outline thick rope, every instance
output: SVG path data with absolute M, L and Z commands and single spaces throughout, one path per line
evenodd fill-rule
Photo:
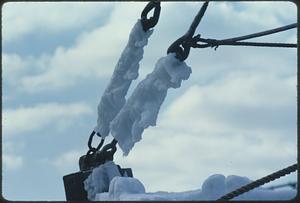
M 288 174 L 296 171 L 297 169 L 297 164 L 295 164 L 288 167 L 271 174 L 255 181 L 239 188 L 227 194 L 216 200 L 217 201 L 224 201 L 229 200 L 242 194 L 260 186 L 279 178 Z
M 291 183 L 282 184 L 268 187 L 267 189 L 271 189 L 271 190 L 284 187 L 290 187 L 294 189 L 298 188 L 297 187 L 297 182 L 289 182 Z
M 297 23 L 292 23 L 294 24 L 291 24 L 284 26 L 269 30 L 263 31 L 264 32 L 259 32 L 252 34 L 239 37 L 232 38 L 226 39 L 223 40 L 226 41 L 240 41 L 248 39 L 250 39 L 263 36 L 272 34 L 284 31 L 295 28 L 297 28 Z
M 294 23 L 289 25 L 273 29 L 255 33 L 243 36 L 225 39 L 221 40 L 213 39 L 209 39 L 201 38 L 200 35 L 196 36 L 195 38 L 191 40 L 190 44 L 192 44 L 190 46 L 194 48 L 201 48 L 214 47 L 215 49 L 222 45 L 241 46 L 251 46 L 270 47 L 274 47 L 293 48 L 297 48 L 297 44 L 281 43 L 274 43 L 254 42 L 244 42 L 243 40 L 255 38 L 280 32 L 295 28 L 297 28 L 298 24 Z M 197 44 L 197 42 L 201 42 L 206 44 Z
M 249 46 L 268 47 L 272 47 L 291 48 L 297 48 L 297 44 L 285 43 L 275 43 L 257 42 L 237 42 L 221 40 L 211 39 L 207 39 L 201 38 L 198 40 L 207 44 L 203 45 L 198 44 L 193 46 L 193 47 L 197 48 L 201 48 L 214 47 L 215 49 L 222 45 L 233 46 Z

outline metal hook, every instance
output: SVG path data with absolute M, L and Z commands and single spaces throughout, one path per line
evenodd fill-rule
M 94 130 L 90 135 L 88 142 L 88 144 L 89 150 L 94 151 L 98 151 L 102 146 L 104 142 L 104 138 L 101 138 L 101 140 L 99 144 L 96 148 L 92 147 L 92 142 L 93 138 L 96 133 Z M 97 131 L 97 136 L 101 137 L 101 136 Z
M 159 19 L 161 7 L 160 6 L 160 2 L 158 1 L 152 1 L 148 3 L 144 9 L 141 14 L 141 20 L 143 28 L 143 29 L 145 32 L 156 25 Z M 154 13 L 153 16 L 148 19 L 147 18 L 147 14 L 153 9 L 154 9 Z
M 193 36 L 197 27 L 199 24 L 208 6 L 209 1 L 206 1 L 202 6 L 199 12 L 198 12 L 189 28 L 189 30 L 181 37 L 171 44 L 167 51 L 168 55 L 170 53 L 174 53 L 176 54 L 176 58 L 180 60 L 180 61 L 184 61 L 188 56 L 193 43 L 195 41 L 201 36 L 199 35 L 198 35 L 194 37 Z
M 116 151 L 118 149 L 116 148 L 117 140 L 113 139 L 112 142 L 106 145 L 101 149 L 100 153 L 105 152 L 103 151 L 108 151 L 110 148 L 113 155 Z
M 79 162 L 79 166 L 81 171 L 87 170 L 91 168 L 102 164 L 106 162 L 105 161 L 109 160 L 113 160 L 113 157 L 115 153 L 117 150 L 116 143 L 117 145 L 117 140 L 113 139 L 112 142 L 106 145 L 99 151 L 100 147 L 103 145 L 104 139 L 102 138 L 100 143 L 97 148 L 92 147 L 91 145 L 93 137 L 96 134 L 94 130 L 90 135 L 88 143 L 89 147 L 89 149 L 85 156 L 80 157 Z

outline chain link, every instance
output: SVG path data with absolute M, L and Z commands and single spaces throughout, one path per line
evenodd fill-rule
M 160 6 L 160 2 L 158 1 L 152 1 L 148 3 L 144 9 L 141 14 L 141 21 L 144 31 L 148 31 L 148 30 L 156 25 L 159 19 L 161 7 Z M 148 19 L 147 18 L 147 14 L 153 9 L 154 9 L 154 13 L 153 16 Z
M 89 150 L 87 154 L 91 152 L 95 152 L 99 150 L 102 146 L 104 142 L 104 138 L 101 138 L 101 140 L 97 147 L 96 148 L 91 146 L 93 145 L 92 144 L 93 138 L 96 133 L 95 131 L 91 131 L 93 132 L 91 133 L 89 138 L 88 143 Z M 102 136 L 98 133 L 97 132 L 97 136 L 101 137 Z
M 188 56 L 191 48 L 191 41 L 194 41 L 195 37 L 193 37 L 194 34 L 196 29 L 200 22 L 208 6 L 208 1 L 206 1 L 202 6 L 199 12 L 198 12 L 189 28 L 189 30 L 181 37 L 171 44 L 167 51 L 168 55 L 170 53 L 174 53 L 176 54 L 176 58 L 180 60 L 180 61 L 184 61 Z M 197 34 L 196 38 L 198 36 Z

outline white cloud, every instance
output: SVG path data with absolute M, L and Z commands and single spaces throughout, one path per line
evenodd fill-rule
M 205 179 L 212 174 L 219 173 L 226 175 L 234 174 L 239 175 L 246 176 L 254 180 L 274 171 L 291 164 L 296 161 L 296 146 L 291 144 L 286 144 L 282 145 L 280 141 L 276 140 L 259 139 L 254 135 L 250 136 L 244 135 L 216 135 L 204 136 L 203 134 L 191 135 L 191 132 L 174 130 L 170 128 L 166 128 L 162 127 L 146 130 L 143 140 L 137 144 L 128 157 L 121 157 L 120 152 L 115 161 L 123 167 L 132 167 L 134 176 L 144 183 L 148 191 L 157 191 L 161 190 L 170 191 L 178 191 L 189 190 L 199 188 Z M 278 151 L 278 145 L 282 146 L 282 151 Z M 253 140 L 257 139 L 256 144 Z
M 21 57 L 16 54 L 5 54 L 5 53 L 1 56 L 3 57 L 3 61 L 2 62 L 4 67 L 10 67 L 5 69 L 11 72 L 10 73 L 10 74 L 7 75 L 14 74 L 15 74 L 19 72 L 22 72 L 22 68 L 23 70 L 25 66 L 26 68 L 26 64 L 21 58 Z
M 197 30 L 201 31 L 204 37 L 228 38 L 252 33 L 274 28 L 278 26 L 282 26 L 291 23 L 295 23 L 297 20 L 297 8 L 292 2 L 210 2 L 207 10 Z M 186 15 L 190 15 L 189 20 L 197 12 L 201 4 L 202 3 L 194 4 L 194 5 Z M 180 16 L 172 17 L 178 21 L 185 17 Z M 187 20 L 187 27 L 191 22 Z M 171 14 L 175 11 L 170 10 Z
M 22 107 L 15 109 L 3 109 L 3 113 L 2 122 L 3 129 L 2 133 L 4 137 L 9 136 L 13 136 L 17 134 L 21 134 L 25 132 L 30 132 L 32 131 L 45 129 L 50 127 L 53 128 L 66 128 L 66 126 L 73 125 L 76 120 L 82 116 L 92 114 L 92 109 L 85 104 L 81 103 L 62 104 L 56 103 L 45 103 L 43 104 L 39 104 L 35 106 L 31 107 Z
M 163 104 L 156 127 L 148 129 L 144 132 L 142 141 L 136 144 L 127 158 L 122 156 L 119 148 L 115 157 L 116 163 L 124 167 L 131 167 L 135 176 L 144 183 L 148 191 L 156 191 L 160 190 L 175 191 L 189 190 L 199 188 L 206 177 L 214 173 L 231 174 L 245 176 L 255 179 L 291 164 L 296 161 L 296 70 L 296 50 L 284 49 L 220 47 L 216 52 L 209 49 L 192 49 L 187 62 L 194 70 L 189 80 L 184 82 L 182 88 L 170 91 L 167 98 L 172 104 Z M 110 77 L 117 61 L 127 41 L 130 29 L 139 17 L 141 11 L 146 3 L 122 3 L 118 2 L 106 25 L 89 32 L 83 32 L 71 48 L 58 47 L 53 55 L 36 58 L 23 58 L 17 55 L 4 53 L 3 68 L 3 79 L 10 82 L 27 93 L 50 90 L 58 91 L 64 88 L 73 88 L 79 83 L 97 77 L 101 79 Z M 240 10 L 230 2 L 211 2 L 206 14 L 196 32 L 203 33 L 203 37 L 228 37 L 255 32 L 294 22 L 296 18 L 295 6 L 291 2 L 254 4 L 242 2 L 243 6 Z M 4 137 L 30 131 L 63 126 L 68 119 L 73 123 L 80 117 L 92 113 L 91 109 L 83 104 L 63 104 L 50 103 L 29 107 L 21 107 L 17 109 L 3 109 L 3 123 Z M 141 78 L 154 67 L 156 60 L 166 53 L 167 48 L 175 39 L 184 34 L 202 3 L 183 3 L 163 2 L 160 19 L 145 51 L 145 56 L 141 64 Z M 83 9 L 68 15 L 66 21 L 63 17 L 66 8 L 59 2 L 55 14 L 59 19 L 50 15 L 43 17 L 37 15 L 41 20 L 37 19 L 31 9 L 24 11 L 28 17 L 24 25 L 28 25 L 28 29 L 22 25 L 6 31 L 8 33 L 17 32 L 10 37 L 20 37 L 45 23 L 49 33 L 63 31 L 75 26 L 74 21 L 78 20 L 78 16 L 84 20 L 79 26 L 92 19 L 91 15 L 84 18 L 90 11 L 94 16 L 100 7 Z M 71 150 L 52 160 L 47 159 L 52 165 L 65 174 L 78 169 L 78 159 L 84 152 L 77 150 Z M 291 35 L 280 35 L 279 40 L 283 42 L 296 40 L 293 30 Z M 16 18 L 7 22 L 17 25 L 24 19 Z M 178 11 L 185 14 L 178 16 Z M 176 99 L 171 102 L 170 96 Z M 3 13 L 4 17 L 11 15 Z M 30 73 L 34 68 L 34 74 Z
M 25 147 L 25 143 L 21 141 L 16 142 L 14 141 L 6 140 L 2 139 L 2 147 L 3 153 L 12 154 L 18 153 L 24 149 Z
M 38 58 L 37 61 L 44 66 L 46 64 L 47 68 L 39 74 L 32 75 L 28 74 L 20 78 L 21 88 L 28 92 L 33 92 L 52 89 L 58 90 L 67 87 L 75 85 L 79 79 L 81 80 L 93 77 L 110 76 L 117 61 L 118 57 L 121 53 L 122 49 L 119 47 L 124 47 L 128 38 L 129 32 L 131 28 L 138 19 L 142 4 L 140 3 L 135 3 L 128 7 L 128 4 L 119 4 L 112 14 L 109 23 L 88 33 L 83 33 L 72 48 L 66 49 L 62 47 L 58 47 L 51 59 L 43 63 L 42 64 Z M 9 69 L 8 65 L 10 64 L 9 61 L 5 64 L 4 69 Z M 21 64 L 26 64 L 27 60 L 26 57 L 22 62 Z M 120 13 L 127 17 L 125 18 L 120 18 Z M 39 64 L 32 64 L 32 66 L 39 67 Z M 138 9 L 138 13 L 134 11 Z
M 25 145 L 26 144 L 22 141 L 17 141 L 19 142 L 13 141 L 9 141 L 2 137 L 2 161 L 4 172 L 9 171 L 14 171 L 18 170 L 22 168 L 24 164 L 24 157 L 18 154 L 24 149 Z
M 245 11 L 253 12 L 256 16 L 257 22 L 266 23 L 268 24 L 268 19 L 274 19 L 274 22 L 287 21 L 291 19 L 295 18 L 297 11 L 297 5 L 292 2 L 258 2 L 254 3 L 250 2 L 244 2 L 245 4 Z M 258 14 L 262 14 L 259 17 Z M 276 26 L 276 24 L 273 25 Z
M 59 90 L 76 85 L 78 80 L 85 80 L 92 77 L 109 77 L 112 73 L 115 65 L 126 43 L 130 31 L 133 25 L 139 17 L 141 11 L 146 3 L 130 3 L 118 3 L 115 8 L 111 13 L 107 24 L 90 32 L 85 32 L 78 38 L 76 43 L 70 48 L 58 47 L 53 55 L 47 60 L 35 59 L 40 63 L 30 65 L 36 67 L 43 66 L 39 74 L 28 74 L 24 75 L 18 80 L 21 84 L 20 86 L 24 91 L 33 92 L 48 90 Z M 208 32 L 218 33 L 222 36 L 228 34 L 232 36 L 237 34 L 241 31 L 248 32 L 253 32 L 254 26 L 267 29 L 267 25 L 271 27 L 281 25 L 280 20 L 293 18 L 297 15 L 290 11 L 294 9 L 293 4 L 280 3 L 282 4 L 267 3 L 254 5 L 248 2 L 243 10 L 236 9 L 231 3 L 226 2 L 212 2 L 205 17 L 201 23 L 199 30 L 202 32 Z M 185 32 L 189 25 L 191 20 L 200 7 L 201 3 L 163 3 L 160 20 L 158 24 L 155 28 L 155 32 L 149 42 L 149 47 L 146 48 L 144 61 L 142 62 L 141 75 L 143 76 L 153 68 L 155 62 L 161 55 L 165 53 L 168 45 Z M 203 62 L 200 57 L 190 57 L 189 61 L 195 64 Z M 88 8 L 79 8 L 84 15 L 89 12 L 93 5 L 85 4 Z M 179 7 L 189 15 L 181 16 L 176 15 Z M 63 8 L 65 4 L 52 4 L 59 8 Z M 221 26 L 211 26 L 216 20 Z M 22 59 L 22 64 L 28 64 L 27 59 Z M 69 24 L 66 22 L 60 21 L 60 25 Z M 265 9 L 270 5 L 273 10 Z M 211 60 L 204 61 L 211 64 Z M 282 9 L 290 12 L 281 12 Z M 267 10 L 267 12 L 259 12 L 262 10 Z M 175 20 L 176 18 L 176 23 L 169 23 Z M 4 66 L 4 70 L 10 67 Z M 223 31 L 228 28 L 228 32 Z M 240 27 L 245 24 L 248 26 Z M 225 60 L 225 56 L 221 58 Z
M 2 157 L 2 161 L 4 169 L 11 170 L 15 170 L 20 169 L 23 165 L 23 158 L 20 156 L 11 155 L 7 154 L 3 154 Z
M 58 157 L 53 160 L 51 160 L 51 164 L 59 171 L 62 173 L 66 174 L 78 169 L 78 165 L 79 157 L 83 155 L 84 153 L 84 151 L 76 150 L 72 150 L 62 154 Z
M 271 134 L 278 131 L 288 133 L 295 132 L 296 128 L 296 76 L 284 79 L 280 79 L 273 76 L 259 75 L 247 75 L 236 77 L 236 74 L 234 78 L 230 76 L 215 84 L 204 86 L 193 86 L 188 89 L 185 94 L 180 97 L 170 105 L 167 110 L 161 117 L 160 122 L 168 126 L 186 130 L 189 129 L 196 129 L 200 132 L 218 132 L 220 133 L 225 130 L 234 130 L 238 129 L 246 132 L 250 130 L 267 131 Z M 181 118 L 185 118 L 185 123 L 181 122 Z
M 296 76 L 281 78 L 271 74 L 267 75 L 250 75 L 238 72 L 227 76 L 206 86 L 195 85 L 188 88 L 186 92 L 180 96 L 159 115 L 156 127 L 145 130 L 142 141 L 136 144 L 128 157 L 117 157 L 116 162 L 121 164 L 121 166 L 132 167 L 134 175 L 141 180 L 149 191 L 163 190 L 168 191 L 179 191 L 195 189 L 200 187 L 205 178 L 212 174 L 237 175 L 246 176 L 254 180 L 294 163 L 297 159 L 296 104 Z M 296 176 L 290 176 L 286 179 L 294 180 Z
M 199 188 L 205 179 L 207 177 L 213 174 L 236 175 L 246 176 L 254 180 L 294 163 L 297 159 L 297 149 L 296 142 L 283 142 L 276 134 L 272 134 L 272 138 L 263 134 L 248 132 L 232 131 L 222 128 L 217 132 L 202 133 L 193 132 L 193 129 L 198 129 L 201 124 L 195 123 L 192 130 L 179 130 L 175 125 L 191 122 L 185 117 L 181 117 L 181 123 L 173 123 L 173 126 L 166 126 L 162 124 L 152 129 L 147 129 L 143 135 L 143 140 L 135 145 L 128 157 L 123 157 L 119 151 L 115 161 L 123 167 L 132 167 L 134 176 L 141 180 L 147 189 L 147 191 L 181 191 L 195 189 Z M 216 122 L 214 128 L 220 127 Z M 172 120 L 172 116 L 167 118 Z M 292 179 L 296 177 L 288 176 Z
M 111 4 L 105 3 L 89 3 L 89 4 L 81 2 L 77 3 L 63 2 L 56 3 L 50 2 L 8 2 L 3 5 L 2 10 L 3 41 L 10 41 L 18 39 L 29 33 L 42 29 L 51 33 L 54 32 L 59 32 L 66 31 L 73 28 L 79 28 L 83 25 L 88 23 L 97 18 L 102 18 L 108 13 L 105 11 L 111 8 Z
M 47 69 L 51 58 L 50 57 L 49 55 L 44 55 L 42 54 L 39 58 L 31 57 L 33 56 L 26 57 L 22 57 L 16 54 L 10 54 L 2 53 L 2 62 L 3 80 L 3 84 L 6 85 L 11 85 L 15 87 L 19 87 L 20 89 L 20 82 L 24 76 L 25 75 L 39 74 Z

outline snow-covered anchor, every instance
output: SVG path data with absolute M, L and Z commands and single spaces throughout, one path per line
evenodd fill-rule
M 208 5 L 208 1 L 206 1 L 202 6 L 200 10 L 196 16 L 195 17 L 187 32 L 181 37 L 171 44 L 167 51 L 168 55 L 170 53 L 174 53 L 176 54 L 176 58 L 180 60 L 180 61 L 184 61 L 188 56 L 190 51 L 190 49 L 195 43 L 195 42 L 199 41 L 200 37 L 200 35 L 199 34 L 193 37 L 194 33 L 202 18 L 203 17 Z
M 67 201 L 72 200 L 88 200 L 86 191 L 84 188 L 84 182 L 89 176 L 92 172 L 93 169 L 101 165 L 107 163 L 105 162 L 113 161 L 113 156 L 117 149 L 116 146 L 116 140 L 114 140 L 110 143 L 106 145 L 100 150 L 105 140 L 102 138 L 99 144 L 96 148 L 91 146 L 93 137 L 96 133 L 93 131 L 89 138 L 88 145 L 89 149 L 87 153 L 79 158 L 79 166 L 80 172 L 70 174 L 63 177 L 64 184 L 65 188 L 66 199 Z M 116 165 L 120 176 L 124 176 L 133 177 L 132 170 L 129 168 L 122 168 L 118 165 Z M 100 137 L 98 133 L 96 134 Z

